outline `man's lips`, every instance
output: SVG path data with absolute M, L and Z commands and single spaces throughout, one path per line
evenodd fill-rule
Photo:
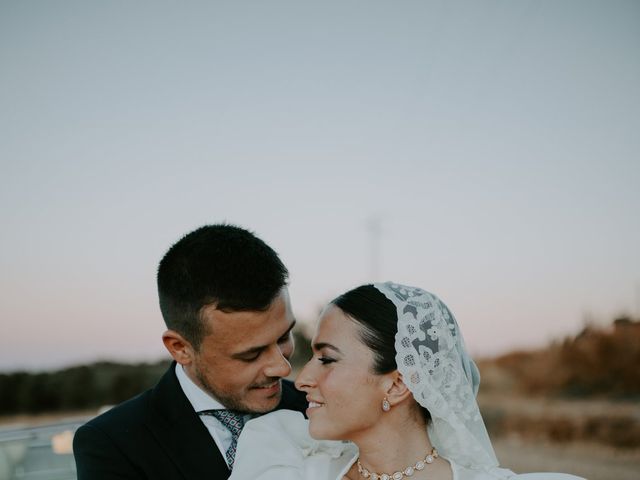
M 254 389 L 269 390 L 274 389 L 278 389 L 280 385 L 280 380 L 276 380 L 267 384 L 259 385 L 257 385 L 253 387 Z

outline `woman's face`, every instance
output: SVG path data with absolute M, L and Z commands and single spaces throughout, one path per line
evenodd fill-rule
M 348 317 L 337 306 L 329 305 L 322 313 L 312 342 L 313 356 L 296 378 L 296 387 L 307 393 L 308 408 L 307 415 L 310 421 L 309 434 L 316 439 L 352 440 L 376 423 L 383 412 L 381 406 L 385 393 L 384 381 L 386 376 L 373 373 L 373 352 L 360 341 L 359 334 L 361 327 Z

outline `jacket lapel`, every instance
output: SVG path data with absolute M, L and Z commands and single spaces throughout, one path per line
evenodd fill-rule
M 167 454 L 186 479 L 204 478 L 227 479 L 230 474 L 225 461 L 206 428 L 184 394 L 175 375 L 175 361 L 153 390 L 151 396 L 151 407 L 145 423 L 157 440 L 165 449 Z

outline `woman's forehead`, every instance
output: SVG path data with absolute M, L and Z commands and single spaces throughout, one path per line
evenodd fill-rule
M 313 344 L 322 343 L 330 343 L 338 347 L 342 346 L 350 346 L 356 343 L 361 344 L 360 337 L 361 331 L 361 327 L 338 307 L 334 305 L 330 305 L 323 310 L 320 316 L 312 342 Z

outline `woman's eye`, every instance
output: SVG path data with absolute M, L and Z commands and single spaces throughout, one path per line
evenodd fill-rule
M 335 362 L 336 360 L 332 358 L 328 357 L 319 357 L 318 361 L 319 360 L 323 365 L 326 365 Z

